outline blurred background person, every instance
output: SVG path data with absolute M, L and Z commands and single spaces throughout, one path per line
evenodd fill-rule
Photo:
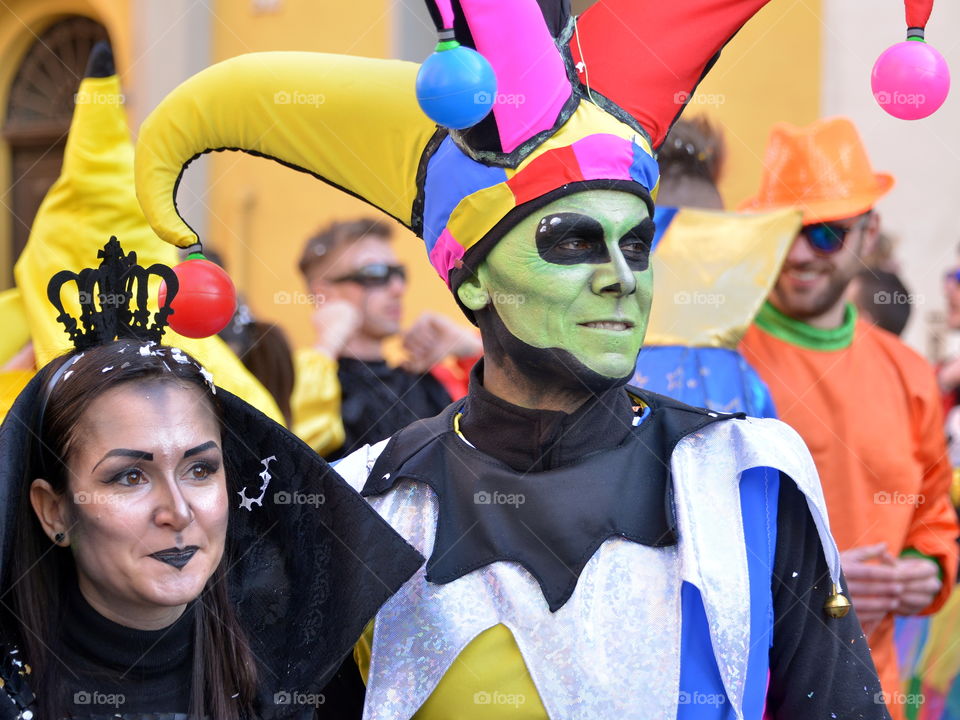
M 943 288 L 946 306 L 945 319 L 947 329 L 951 331 L 960 330 L 960 261 L 955 261 L 954 265 L 945 272 L 943 282 Z M 938 382 L 944 397 L 944 407 L 948 411 L 960 404 L 960 355 L 956 357 L 941 363 L 938 369 Z M 960 259 L 960 245 L 956 250 Z M 960 465 L 960 462 L 954 464 Z
M 718 188 L 726 159 L 726 145 L 720 125 L 703 116 L 682 118 L 672 127 L 658 153 L 658 161 L 661 173 L 658 205 L 673 207 L 689 207 L 713 210 L 724 210 L 724 204 Z
M 910 318 L 913 297 L 897 274 L 883 270 L 872 268 L 863 269 L 851 282 L 848 296 L 855 305 L 861 317 L 867 322 L 898 336 L 902 334 Z
M 406 272 L 391 244 L 391 227 L 370 217 L 330 224 L 307 241 L 299 266 L 316 307 L 313 316 L 315 343 L 295 355 L 296 377 L 292 402 L 295 432 L 329 460 L 342 457 L 365 444 L 381 441 L 417 419 L 435 416 L 453 400 L 466 392 L 466 375 L 482 351 L 478 334 L 439 314 L 423 314 L 403 336 L 403 347 L 408 357 L 400 367 L 387 363 L 383 342 L 401 332 L 403 298 L 407 289 Z M 337 445 L 329 407 L 339 399 L 343 438 Z M 459 363 L 454 370 L 437 367 L 450 355 Z
M 894 639 L 894 617 L 933 613 L 945 604 L 957 573 L 957 519 L 948 498 L 952 470 L 947 459 L 940 400 L 930 364 L 892 335 L 864 321 L 847 298 L 848 285 L 863 267 L 862 258 L 872 253 L 881 223 L 874 204 L 895 184 L 892 175 L 874 172 L 856 127 L 848 118 L 823 119 L 803 128 L 781 122 L 771 130 L 759 193 L 742 207 L 753 210 L 795 206 L 803 211 L 803 228 L 794 241 L 773 290 L 740 347 L 770 387 L 780 417 L 795 428 L 807 443 L 820 475 L 851 598 L 867 635 L 892 717 L 905 717 Z

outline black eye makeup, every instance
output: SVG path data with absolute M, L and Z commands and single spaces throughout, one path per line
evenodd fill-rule
M 622 253 L 629 267 L 635 271 L 643 271 L 647 269 L 655 230 L 655 225 L 652 219 L 646 217 L 642 222 L 629 231 L 620 239 L 619 244 Z
M 202 481 L 206 480 L 213 475 L 219 470 L 220 466 L 219 462 L 211 461 L 200 461 L 190 466 L 187 471 L 187 478 L 196 481 Z
M 536 242 L 539 255 L 546 261 L 554 264 L 567 265 L 583 263 L 598 263 L 606 261 L 608 255 L 604 242 L 604 233 L 601 224 L 591 217 L 575 213 L 558 213 L 546 216 L 540 220 L 536 232 Z
M 111 485 L 119 485 L 127 487 L 132 487 L 144 484 L 148 481 L 142 469 L 134 467 L 128 467 L 113 475 L 104 483 Z
M 543 217 L 538 224 L 536 231 L 536 242 L 538 253 L 544 261 L 560 265 L 569 265 L 585 263 L 604 263 L 610 260 L 602 225 L 594 218 L 577 213 L 557 213 Z M 642 222 L 624 234 L 619 243 L 623 256 L 632 271 L 644 271 L 648 266 L 650 249 L 654 232 L 654 222 L 646 217 Z

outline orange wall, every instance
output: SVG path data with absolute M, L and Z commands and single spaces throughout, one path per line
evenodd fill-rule
M 701 85 L 685 112 L 691 114 L 707 114 L 724 127 L 729 157 L 720 189 L 730 208 L 756 192 L 760 178 L 762 157 L 770 127 L 780 120 L 804 125 L 819 118 L 821 90 L 822 0 L 796 2 L 773 0 L 745 26 L 723 51 L 721 58 Z

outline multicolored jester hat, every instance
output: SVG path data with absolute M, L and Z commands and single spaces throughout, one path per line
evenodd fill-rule
M 146 217 L 163 239 L 184 248 L 200 241 L 178 213 L 173 199 L 181 176 L 191 159 L 210 151 L 230 149 L 267 157 L 312 175 L 365 200 L 397 219 L 423 239 L 432 265 L 454 291 L 504 233 L 529 213 L 563 196 L 588 189 L 621 190 L 643 198 L 652 216 L 659 171 L 653 153 L 726 42 L 767 0 L 601 0 L 576 19 L 570 13 L 568 0 L 450 0 L 427 3 L 443 41 L 450 37 L 482 54 L 495 70 L 497 91 L 491 114 L 463 131 L 438 126 L 424 115 L 413 92 L 419 65 L 408 62 L 305 52 L 274 52 L 239 56 L 206 69 L 177 87 L 150 115 L 141 128 L 136 155 L 137 192 Z M 323 104 L 296 103 L 297 96 L 324 97 Z

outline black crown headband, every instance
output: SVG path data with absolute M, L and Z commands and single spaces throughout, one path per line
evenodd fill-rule
M 76 350 L 80 351 L 121 338 L 160 343 L 169 317 L 172 312 L 171 303 L 179 288 L 178 278 L 170 267 L 156 262 L 148 268 L 138 265 L 135 252 L 125 253 L 116 237 L 112 236 L 98 255 L 102 260 L 98 268 L 86 268 L 77 273 L 67 270 L 60 271 L 51 278 L 47 290 L 48 299 L 59 313 L 57 321 L 63 324 Z M 160 278 L 166 283 L 166 299 L 154 317 L 154 322 L 148 326 L 149 312 L 147 301 L 151 274 Z M 79 321 L 65 311 L 61 297 L 62 286 L 71 281 L 76 282 L 81 309 Z M 129 304 L 136 298 L 136 309 L 132 310 Z
M 156 262 L 147 269 L 137 264 L 135 252 L 125 253 L 116 237 L 112 236 L 97 256 L 102 260 L 98 268 L 86 268 L 77 273 L 67 270 L 58 271 L 48 283 L 47 291 L 48 299 L 58 312 L 57 321 L 63 324 L 78 354 L 62 363 L 46 384 L 37 418 L 37 437 L 42 437 L 43 421 L 47 405 L 54 388 L 61 379 L 69 376 L 72 367 L 83 355 L 84 350 L 122 338 L 135 340 L 150 344 L 159 344 L 164 333 L 169 315 L 173 312 L 171 304 L 179 288 L 178 278 L 170 267 Z M 151 274 L 160 278 L 166 283 L 166 299 L 148 327 L 149 311 L 147 303 Z M 79 319 L 73 317 L 64 309 L 61 294 L 63 286 L 72 281 L 76 283 L 81 309 Z M 136 298 L 136 309 L 131 311 L 130 304 Z

